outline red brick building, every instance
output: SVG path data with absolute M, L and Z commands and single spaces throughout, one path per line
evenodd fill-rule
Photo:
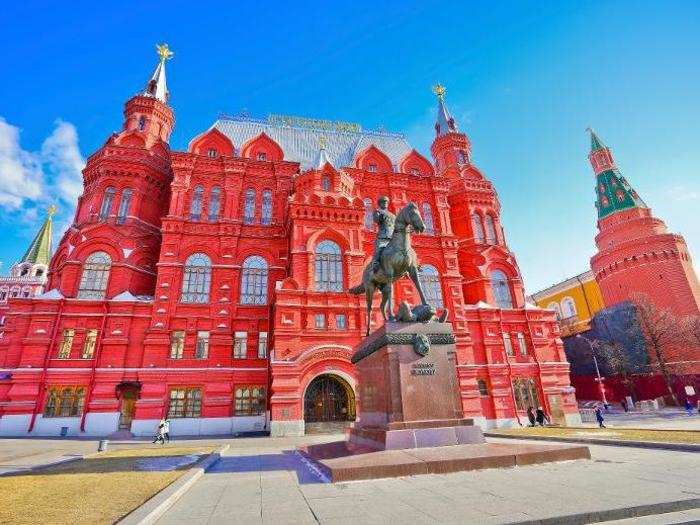
M 472 162 L 470 142 L 447 111 L 440 87 L 432 162 L 413 149 L 401 135 L 360 130 L 359 125 L 291 117 L 223 117 L 190 142 L 187 151 L 171 151 L 167 142 L 175 121 L 165 81 L 166 49 L 161 48 L 161 60 L 144 90 L 126 102 L 123 127 L 89 158 L 84 171 L 84 192 L 77 205 L 74 223 L 63 237 L 51 261 L 48 292 L 37 298 L 12 298 L 0 350 L 0 435 L 78 433 L 106 435 L 119 430 L 150 436 L 159 418 L 169 414 L 173 434 L 221 434 L 268 429 L 275 435 L 302 434 L 311 423 L 353 420 L 362 409 L 355 401 L 355 373 L 349 357 L 365 332 L 364 298 L 347 294 L 347 288 L 358 283 L 374 242 L 372 211 L 378 196 L 388 195 L 394 213 L 410 201 L 418 203 L 428 229 L 412 239 L 423 266 L 421 277 L 433 305 L 448 309 L 457 340 L 459 381 L 464 414 L 485 426 L 508 425 L 523 417 L 526 406 L 541 404 L 557 419 L 575 421 L 578 413 L 554 313 L 525 304 L 522 281 L 514 255 L 509 251 L 499 217 L 500 206 L 494 188 Z M 395 298 L 417 301 L 408 279 L 396 283 Z

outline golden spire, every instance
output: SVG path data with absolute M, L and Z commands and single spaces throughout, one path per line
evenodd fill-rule
M 320 136 L 322 137 L 319 137 L 319 148 L 322 150 L 324 150 L 326 145 L 326 139 L 324 136 Z
M 446 92 L 446 88 L 439 83 L 433 87 L 433 93 L 441 100 L 443 100 Z
M 51 217 L 57 212 L 57 207 L 53 204 L 51 204 L 47 209 L 47 214 L 50 218 Z
M 160 58 L 161 63 L 163 63 L 167 60 L 171 59 L 174 54 L 168 47 L 167 42 L 162 44 L 156 44 L 157 53 Z

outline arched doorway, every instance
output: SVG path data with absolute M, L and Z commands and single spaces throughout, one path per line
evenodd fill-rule
M 340 431 L 351 422 L 355 420 L 355 394 L 349 383 L 340 376 L 333 374 L 323 374 L 313 379 L 307 388 L 304 398 L 304 416 L 307 433 L 330 432 Z

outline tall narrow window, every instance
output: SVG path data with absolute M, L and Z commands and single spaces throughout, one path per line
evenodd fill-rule
M 343 280 L 341 251 L 338 245 L 331 241 L 323 241 L 317 245 L 315 252 L 315 287 L 316 291 L 342 291 L 342 286 Z
M 111 266 L 111 258 L 106 252 L 95 252 L 86 259 L 83 269 L 77 297 L 80 299 L 94 299 L 99 300 L 105 298 L 105 294 L 107 287 Z
M 474 212 L 471 217 L 472 226 L 474 237 L 475 242 L 480 243 L 484 243 L 484 232 L 482 223 L 480 215 Z
M 518 343 L 519 353 L 523 356 L 527 355 L 527 349 L 526 340 L 524 334 L 520 332 L 519 331 L 516 335 Z
M 502 336 L 503 341 L 505 350 L 507 356 L 514 356 L 514 353 L 511 339 L 510 334 L 506 333 L 503 333 Z
M 431 205 L 426 202 L 422 204 L 423 211 L 423 219 L 425 226 L 425 233 L 428 235 L 434 235 L 435 231 L 434 228 L 434 224 Z
M 364 226 L 367 231 L 372 231 L 374 226 L 373 213 L 373 206 L 372 202 L 369 198 L 365 198 L 363 202 L 364 204 Z
M 211 158 L 216 158 L 217 156 L 217 150 L 214 148 L 209 148 L 207 152 L 208 157 Z
M 244 260 L 242 267 L 241 286 L 240 298 L 241 304 L 260 305 L 267 305 L 268 269 L 267 261 L 259 256 L 250 256 Z
M 250 188 L 245 193 L 244 211 L 243 224 L 253 224 L 255 220 L 255 205 L 256 193 L 254 189 Z
M 200 221 L 202 213 L 204 188 L 200 184 L 194 187 L 190 208 L 190 220 L 195 221 Z
M 331 181 L 329 177 L 325 175 L 322 179 L 322 190 L 325 191 L 330 191 L 331 189 Z
M 86 336 L 81 356 L 82 359 L 92 359 L 94 356 L 95 349 L 97 337 L 97 329 L 90 329 L 86 331 Z
M 181 359 L 183 355 L 185 340 L 185 331 L 174 331 L 171 333 L 170 344 L 170 359 Z
M 577 315 L 577 312 L 574 300 L 570 297 L 566 297 L 561 300 L 561 314 L 563 319 L 566 319 L 574 317 Z
M 258 347 L 258 358 L 266 358 L 268 349 L 268 332 L 259 332 Z
M 336 314 L 335 319 L 336 328 L 340 330 L 345 330 L 347 327 L 347 319 L 345 314 Z
M 489 395 L 488 394 L 488 388 L 486 380 L 482 379 L 477 379 L 477 387 L 479 391 L 480 396 L 484 397 Z
M 117 219 L 117 223 L 122 224 L 124 223 L 128 215 L 130 204 L 133 194 L 133 190 L 127 188 L 122 191 L 121 199 L 118 211 Z
M 314 319 L 314 324 L 315 328 L 320 329 L 322 329 L 326 327 L 326 317 L 324 313 L 316 313 Z
M 181 302 L 186 303 L 208 303 L 211 279 L 211 260 L 204 254 L 196 253 L 189 256 L 185 263 L 184 270 L 182 287 Z
M 547 307 L 547 309 L 552 310 L 555 312 L 558 321 L 562 319 L 562 312 L 560 307 L 558 303 L 556 302 L 551 302 Z
M 512 308 L 513 306 L 508 280 L 503 271 L 499 270 L 495 270 L 490 273 L 491 280 L 491 284 L 495 302 L 498 308 Z
M 201 408 L 202 392 L 201 388 L 175 388 L 170 391 L 170 398 L 168 414 L 168 418 L 192 418 L 201 416 Z
M 208 331 L 198 331 L 197 336 L 195 350 L 195 359 L 205 359 L 208 357 L 209 347 L 209 337 L 210 335 Z
M 243 359 L 247 358 L 247 332 L 235 332 L 234 338 L 233 357 L 235 359 Z
M 214 186 L 211 191 L 208 209 L 208 217 L 209 221 L 217 221 L 219 217 L 220 211 L 221 190 L 219 186 Z
M 108 187 L 105 191 L 103 198 L 99 216 L 99 220 L 103 221 L 107 219 L 112 209 L 112 206 L 116 190 L 112 187 Z
M 419 281 L 428 302 L 436 308 L 443 308 L 444 305 L 441 290 L 441 285 L 438 271 L 433 265 L 422 265 L 419 275 Z
M 272 192 L 269 190 L 264 190 L 262 194 L 261 224 L 266 226 L 271 224 L 272 218 L 273 207 L 272 196 Z
M 138 127 L 139 131 L 144 131 L 146 122 L 146 120 L 144 116 L 140 116 L 138 122 Z
M 75 330 L 71 328 L 63 329 L 62 335 L 62 339 L 59 345 L 58 356 L 56 356 L 60 359 L 69 359 L 71 354 L 73 342 L 75 334 Z
M 254 416 L 264 414 L 266 406 L 266 389 L 262 386 L 238 386 L 235 390 L 235 407 L 234 416 Z
M 495 229 L 494 220 L 492 216 L 487 214 L 485 217 L 486 241 L 489 244 L 496 244 L 496 233 Z

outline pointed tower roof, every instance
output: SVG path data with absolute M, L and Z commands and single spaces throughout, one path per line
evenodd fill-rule
M 323 168 L 327 164 L 333 165 L 328 156 L 326 149 L 326 138 L 322 136 L 319 139 L 319 149 L 318 154 L 314 162 L 314 169 L 319 170 Z
M 165 62 L 173 57 L 174 53 L 169 49 L 167 43 L 156 45 L 156 50 L 159 57 L 159 62 L 141 94 L 142 96 L 153 97 L 165 104 L 168 104 L 169 92 L 167 88 L 165 66 Z
M 48 265 L 52 254 L 52 217 L 57 209 L 53 205 L 49 207 L 45 221 L 22 258 L 20 262 L 29 262 L 33 264 L 41 264 Z
M 446 106 L 444 99 L 446 92 L 445 87 L 438 83 L 437 85 L 433 87 L 433 91 L 438 99 L 438 105 L 437 118 L 435 126 L 437 136 L 441 136 L 450 133 L 454 133 L 458 131 L 456 124 L 454 120 Z
M 593 129 L 589 127 L 588 130 L 590 134 L 591 142 L 591 153 L 606 148 L 605 144 L 603 143 Z

